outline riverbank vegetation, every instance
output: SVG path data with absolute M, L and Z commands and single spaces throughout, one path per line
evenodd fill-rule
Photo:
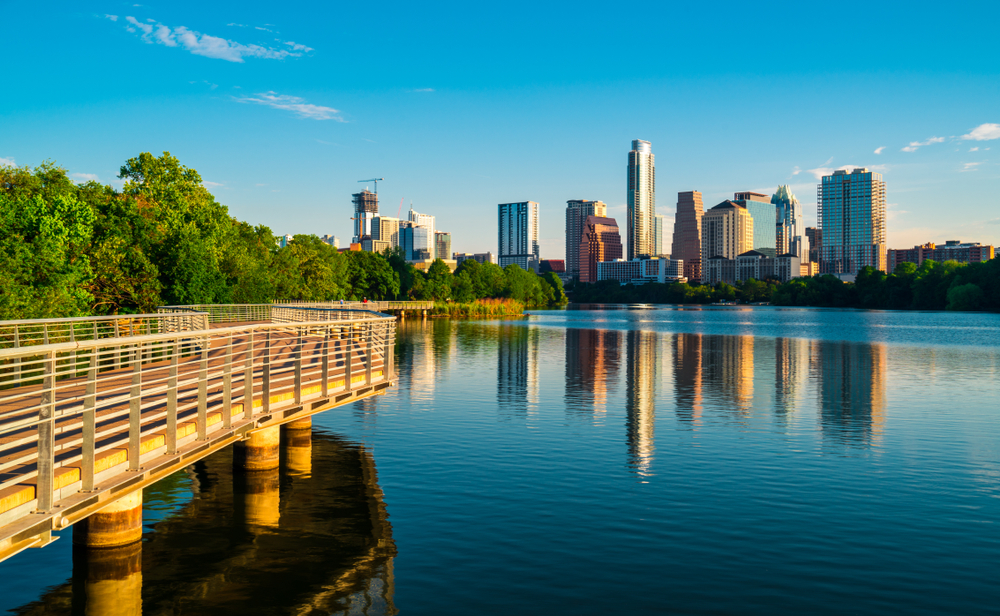
M 567 288 L 574 303 L 708 304 L 720 301 L 736 301 L 742 303 L 769 302 L 774 305 L 890 309 L 980 311 L 1000 312 L 1000 258 L 983 263 L 963 264 L 952 261 L 941 263 L 927 260 L 919 267 L 911 263 L 901 263 L 891 275 L 869 267 L 861 270 L 854 283 L 844 283 L 830 275 L 794 279 L 786 283 L 750 280 L 733 286 L 722 282 L 713 286 L 681 283 L 671 284 L 620 285 L 615 281 L 604 281 L 594 284 L 576 284 Z
M 525 309 L 525 304 L 519 300 L 500 298 L 498 299 L 479 299 L 469 302 L 435 302 L 434 307 L 431 312 L 431 316 L 466 317 L 491 317 L 514 316 L 522 315 Z
M 166 152 L 159 158 L 146 152 L 125 162 L 120 171 L 121 189 L 95 182 L 76 183 L 58 166 L 47 162 L 35 168 L 0 166 L 0 319 L 40 318 L 149 312 L 164 304 L 266 303 L 283 300 L 325 301 L 373 299 L 453 300 L 464 304 L 490 298 L 515 300 L 527 307 L 561 305 L 567 301 L 560 282 L 554 275 L 540 276 L 511 264 L 507 268 L 467 261 L 453 274 L 441 260 L 422 273 L 404 260 L 400 251 L 383 254 L 353 251 L 339 252 L 313 235 L 296 235 L 286 248 L 278 248 L 272 229 L 238 220 L 206 190 L 199 173 Z

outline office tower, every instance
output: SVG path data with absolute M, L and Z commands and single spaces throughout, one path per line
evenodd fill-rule
M 691 281 L 700 281 L 702 277 L 701 242 L 701 229 L 704 210 L 701 193 L 697 191 L 678 192 L 677 210 L 675 217 L 671 254 L 671 258 L 682 260 L 684 265 L 684 275 Z
M 425 258 L 429 258 L 433 259 L 436 251 L 435 240 L 435 216 L 427 214 L 422 214 L 413 210 L 411 202 L 408 218 L 410 223 L 416 228 L 423 228 L 427 232 L 415 232 L 413 237 L 415 238 L 414 250 L 425 250 L 427 255 Z M 412 258 L 416 260 L 417 256 Z
M 339 243 L 340 241 L 338 237 L 328 234 L 324 234 L 320 239 L 325 243 L 336 249 L 339 248 Z
M 583 232 L 579 241 L 577 261 L 580 267 L 579 278 L 581 282 L 593 283 L 598 281 L 598 263 L 604 261 L 611 261 L 622 258 L 623 248 L 617 222 L 612 218 L 589 216 L 585 222 Z
M 736 193 L 733 201 L 746 209 L 753 219 L 753 236 L 752 245 L 748 250 L 757 250 L 770 257 L 777 256 L 775 230 L 777 220 L 776 215 L 776 208 L 765 194 L 746 191 Z
M 654 215 L 653 220 L 654 223 L 653 227 L 654 247 L 652 256 L 658 257 L 665 256 L 670 256 L 665 253 L 664 238 L 663 234 L 664 230 L 664 216 L 660 215 Z
M 372 235 L 371 227 L 372 221 L 378 214 L 378 198 L 376 193 L 372 193 L 365 189 L 359 193 L 353 194 L 352 199 L 354 206 L 354 236 L 351 243 L 360 243 L 363 237 Z
M 809 244 L 808 261 L 811 262 L 818 263 L 819 259 L 819 251 L 822 244 L 822 230 L 815 227 L 807 227 L 805 231 Z
M 801 258 L 804 254 L 802 243 L 802 222 L 801 205 L 787 185 L 778 186 L 777 192 L 771 198 L 771 203 L 775 206 L 776 224 L 776 247 L 778 256 L 789 253 Z
M 703 263 L 712 257 L 722 257 L 728 259 L 734 259 L 741 254 L 752 249 L 755 222 L 746 208 L 732 201 L 727 200 L 715 206 L 707 211 L 702 218 L 702 259 Z
M 372 220 L 372 239 L 386 243 L 387 247 L 394 248 L 400 245 L 399 233 L 400 221 L 398 218 L 378 216 Z
M 820 274 L 852 276 L 867 265 L 883 271 L 887 269 L 885 200 L 886 187 L 881 175 L 864 168 L 856 168 L 850 172 L 839 170 L 823 178 L 818 190 L 820 228 L 823 232 L 823 242 L 820 251 Z
M 434 252 L 433 237 L 428 227 L 421 226 L 410 223 L 401 223 L 399 234 L 400 236 L 405 258 L 409 261 L 421 261 L 433 258 Z
M 600 201 L 578 200 L 568 200 L 566 210 L 565 239 L 566 273 L 574 277 L 579 276 L 580 268 L 578 260 L 578 254 L 580 241 L 583 231 L 584 224 L 588 216 L 607 217 L 606 204 Z
M 633 140 L 632 148 L 628 156 L 627 227 L 628 249 L 628 260 L 643 256 L 653 255 L 653 218 L 655 214 L 655 165 L 654 156 L 651 151 L 651 143 L 643 140 Z
M 499 266 L 504 267 L 510 264 L 517 264 L 523 269 L 530 269 L 537 272 L 538 264 L 540 257 L 538 240 L 539 236 L 538 223 L 538 203 L 529 201 L 498 205 L 498 222 Z
M 434 237 L 435 241 L 435 258 L 440 259 L 447 260 L 451 259 L 451 236 L 449 232 L 435 231 Z

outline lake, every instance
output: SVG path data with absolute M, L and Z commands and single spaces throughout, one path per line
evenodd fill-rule
M 286 443 L 282 469 L 271 474 L 232 473 L 232 451 L 223 451 L 148 489 L 144 496 L 144 541 L 135 547 L 104 555 L 73 549 L 70 536 L 0 563 L 0 611 L 19 614 L 88 614 L 108 604 L 123 613 L 168 614 L 366 614 L 871 613 L 875 612 L 993 614 L 1000 612 L 1000 315 L 742 307 L 603 307 L 533 312 L 522 320 L 401 322 L 396 351 L 398 382 L 387 394 L 315 416 L 312 441 Z

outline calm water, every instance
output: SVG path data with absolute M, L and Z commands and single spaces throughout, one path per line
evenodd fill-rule
M 311 447 L 288 448 L 282 471 L 263 476 L 232 475 L 230 452 L 223 452 L 146 491 L 146 534 L 140 549 L 100 557 L 73 551 L 68 537 L 0 564 L 0 610 L 30 614 L 94 613 L 103 596 L 95 580 L 110 568 L 120 570 L 117 606 L 141 606 L 144 614 L 238 614 L 697 613 L 1000 613 L 1000 315 L 761 309 L 633 309 L 539 312 L 523 320 L 405 322 L 397 349 L 399 385 L 385 396 L 316 416 Z

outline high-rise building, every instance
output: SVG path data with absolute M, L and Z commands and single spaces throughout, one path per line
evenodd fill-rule
M 416 251 L 426 251 L 426 256 L 421 258 L 435 258 L 436 251 L 435 238 L 435 216 L 427 214 L 422 214 L 413 210 L 411 202 L 408 218 L 413 227 L 425 229 L 425 232 L 415 232 L 413 236 L 414 237 L 413 254 L 416 255 Z M 419 257 L 413 255 L 412 259 L 416 261 Z
M 435 239 L 435 258 L 445 260 L 451 259 L 451 236 L 449 232 L 435 231 L 434 237 Z
M 498 224 L 499 266 L 504 267 L 510 264 L 516 263 L 523 269 L 530 269 L 537 272 L 540 256 L 538 240 L 539 236 L 538 219 L 538 213 L 539 203 L 529 201 L 503 204 L 498 204 Z
M 588 216 L 585 222 L 583 232 L 578 244 L 578 255 L 577 259 L 580 269 L 579 278 L 581 282 L 593 283 L 598 281 L 598 263 L 604 261 L 611 261 L 622 258 L 623 248 L 617 222 L 612 218 L 592 216 Z
M 704 210 L 701 193 L 696 191 L 678 192 L 677 210 L 675 217 L 671 254 L 671 258 L 683 260 L 684 266 L 684 276 L 693 281 L 700 281 L 702 277 L 701 232 L 702 220 Z
M 276 240 L 278 246 L 283 248 L 288 246 L 292 242 L 293 236 L 289 234 L 285 234 L 287 235 L 279 236 Z
M 822 244 L 822 230 L 815 227 L 807 227 L 805 231 L 809 243 L 808 260 L 810 262 L 818 263 L 819 259 L 819 251 Z
M 398 218 L 381 216 L 378 216 L 373 219 L 371 233 L 373 239 L 384 243 L 390 248 L 394 248 L 400 245 L 399 233 L 400 223 L 401 222 Z
M 741 254 L 752 249 L 755 222 L 746 208 L 732 201 L 727 200 L 715 206 L 707 211 L 702 218 L 702 236 L 701 247 L 703 264 L 711 257 L 722 257 L 728 259 L 734 259 Z
M 340 241 L 338 237 L 328 234 L 324 234 L 320 239 L 325 243 L 329 245 L 335 249 L 339 249 L 339 243 Z
M 606 217 L 607 213 L 606 204 L 600 201 L 578 200 L 568 200 L 566 210 L 565 239 L 566 273 L 572 276 L 579 276 L 580 270 L 578 259 L 579 246 L 583 231 L 584 225 L 588 216 Z
M 354 236 L 351 243 L 360 243 L 363 237 L 372 235 L 371 227 L 372 221 L 378 214 L 378 198 L 376 193 L 372 193 L 366 189 L 359 193 L 353 194 L 352 199 L 354 206 Z
M 655 162 L 650 142 L 634 139 L 628 156 L 627 225 L 627 251 L 629 260 L 643 256 L 651 256 L 654 250 L 653 231 L 655 211 Z
M 652 256 L 659 257 L 664 257 L 669 256 L 665 251 L 664 235 L 665 221 L 663 215 L 654 215 L 653 219 L 654 225 L 653 224 L 654 247 Z
M 805 256 L 803 248 L 801 205 L 787 185 L 780 185 L 771 199 L 771 203 L 775 206 L 776 222 L 776 247 L 778 255 L 789 253 L 801 258 Z
M 405 259 L 409 261 L 422 261 L 434 258 L 434 238 L 429 227 L 417 225 L 407 221 L 401 221 L 399 232 L 400 244 L 403 249 Z
M 851 277 L 867 265 L 883 271 L 887 270 L 886 238 L 886 187 L 881 175 L 864 168 L 856 168 L 850 172 L 839 170 L 822 178 L 822 183 L 818 187 L 819 218 L 823 236 L 822 246 L 820 250 L 820 273 Z
M 735 193 L 734 202 L 744 207 L 753 219 L 753 234 L 752 247 L 747 250 L 756 250 L 770 257 L 776 256 L 777 243 L 775 235 L 777 219 L 776 214 L 776 209 L 767 195 L 749 191 Z

